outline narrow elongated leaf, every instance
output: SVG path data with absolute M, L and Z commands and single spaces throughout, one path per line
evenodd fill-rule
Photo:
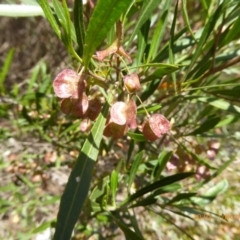
M 207 191 L 206 193 L 199 197 L 192 197 L 191 200 L 196 204 L 200 205 L 204 205 L 208 204 L 216 198 L 216 196 L 226 191 L 228 187 L 228 181 L 225 179 L 223 180 L 208 190 Z
M 145 206 L 149 205 L 154 204 L 157 202 L 158 198 L 159 195 L 164 194 L 170 192 L 175 192 L 180 189 L 181 189 L 181 185 L 177 183 L 175 183 L 168 186 L 162 187 L 153 192 L 154 193 L 150 195 L 143 199 L 135 201 L 137 202 L 133 204 L 129 207 L 133 208 L 139 206 Z
M 233 26 L 232 26 L 223 40 L 224 41 L 220 44 L 223 46 L 228 44 L 235 39 L 239 38 L 240 34 L 239 23 L 240 25 L 240 20 L 239 16 L 237 16 L 237 20 L 235 21 L 234 22 Z
M 179 69 L 177 65 L 167 64 L 161 64 L 161 67 L 159 64 L 159 68 L 156 70 L 150 75 L 143 80 L 142 79 L 141 83 L 145 83 L 154 79 L 163 77 L 164 76 L 174 72 L 178 70 Z
M 6 58 L 2 67 L 0 71 L 0 93 L 4 92 L 5 91 L 4 82 L 8 73 L 14 56 L 15 50 L 13 47 L 12 50 L 11 48 L 7 54 Z
M 85 34 L 84 30 L 83 15 L 83 5 L 82 0 L 75 0 L 74 5 L 74 23 L 77 40 L 78 45 L 79 49 L 79 54 L 82 58 L 83 51 L 83 49 Z
M 32 231 L 33 235 L 34 234 L 41 232 L 42 232 L 47 229 L 51 227 L 51 225 L 52 221 L 49 221 L 45 222 L 33 230 Z
M 162 108 L 163 107 L 159 104 L 152 104 L 149 106 L 145 106 L 145 108 L 141 107 L 139 109 L 138 107 L 137 113 L 140 114 L 146 114 L 146 113 L 145 109 L 146 109 L 148 113 L 155 112 Z
M 111 215 L 111 216 L 114 220 L 115 222 L 118 226 L 124 233 L 126 237 L 129 237 L 129 239 L 134 240 L 144 240 L 143 238 L 136 233 L 131 230 L 128 226 L 117 218 L 112 214 Z
M 239 95 L 240 91 L 240 86 L 237 86 L 235 87 L 234 87 L 231 89 L 219 89 L 211 91 L 211 93 L 215 94 L 222 95 L 229 97 L 238 98 L 240 94 Z M 237 84 L 239 85 L 239 83 Z M 216 89 L 216 86 L 215 87 Z
M 168 51 L 169 49 L 169 62 L 170 64 L 174 64 L 175 62 L 174 53 L 173 55 L 174 41 L 175 29 L 177 18 L 178 9 L 178 5 L 179 1 L 177 0 L 176 3 L 174 14 L 174 15 L 171 28 L 170 33 L 170 37 L 169 46 Z M 176 76 L 174 72 L 171 75 L 173 80 L 174 86 L 175 93 L 177 91 Z
M 230 115 L 228 115 L 224 117 L 224 119 L 219 122 L 216 126 L 216 127 L 220 127 L 224 126 L 229 125 L 238 121 L 239 119 L 239 117 L 235 115 L 236 116 Z
M 150 195 L 150 196 L 142 200 L 138 201 L 134 204 L 131 205 L 130 208 L 134 208 L 140 206 L 146 206 L 155 204 L 157 202 L 157 198 L 156 198 L 152 195 Z
M 146 140 L 146 139 L 143 134 L 134 133 L 132 132 L 128 132 L 127 135 L 132 139 L 138 142 L 145 142 Z
M 123 206 L 128 204 L 147 193 L 151 192 L 155 190 L 164 186 L 169 185 L 176 182 L 192 176 L 196 173 L 190 172 L 186 172 L 184 173 L 180 173 L 170 176 L 163 178 L 151 184 L 150 184 L 143 188 L 139 190 L 135 193 L 130 196 L 119 205 L 122 206 Z
M 164 35 L 167 23 L 169 11 L 172 8 L 170 8 L 172 1 L 173 0 L 168 0 L 167 2 L 166 0 L 162 10 L 162 13 L 158 22 L 155 28 L 152 39 L 148 56 L 148 58 L 147 62 L 150 62 L 157 54 L 157 52 L 161 42 Z
M 115 202 L 117 189 L 118 183 L 118 172 L 114 170 L 113 171 L 111 175 L 111 182 L 110 182 L 112 197 L 112 202 L 115 207 Z
M 148 35 L 151 21 L 149 20 L 145 22 L 138 33 L 138 49 L 136 58 L 138 64 L 139 66 L 145 56 L 144 55 L 146 47 L 148 43 Z
M 228 102 L 222 99 L 213 97 L 201 97 L 197 99 L 198 101 L 205 102 L 217 108 L 227 111 L 231 113 L 238 114 L 239 116 L 240 112 L 240 107 L 239 107 Z
M 180 1 L 182 2 L 182 8 L 183 16 L 184 20 L 189 32 L 193 38 L 194 40 L 195 38 L 195 37 L 190 25 L 188 14 L 187 9 L 187 1 L 185 0 Z
M 213 117 L 215 118 L 210 118 L 205 121 L 202 125 L 190 133 L 186 135 L 196 135 L 201 134 L 212 129 L 220 122 L 221 118 L 222 117 Z
M 98 155 L 99 147 L 102 137 L 104 126 L 105 126 L 107 110 L 109 109 L 107 103 L 104 107 L 102 112 L 97 119 L 92 129 L 92 130 L 84 144 L 81 152 L 78 158 L 75 166 L 71 173 L 67 184 L 65 190 L 61 199 L 60 207 L 57 219 L 56 231 L 54 235 L 54 240 L 67 240 L 71 238 L 72 231 L 82 209 L 89 190 L 92 175 L 92 171 L 96 160 Z
M 149 98 L 155 91 L 158 87 L 161 80 L 162 79 L 158 78 L 150 82 L 145 90 L 141 95 L 141 101 L 143 102 Z M 139 103 L 141 102 L 137 101 L 137 105 L 141 104 Z
M 66 45 L 69 50 L 72 49 L 72 43 L 71 39 L 72 41 L 71 32 L 71 21 L 69 12 L 66 0 L 61 1 L 63 2 L 63 8 L 65 17 L 65 21 L 66 29 L 65 28 L 66 33 L 64 37 L 65 37 L 66 41 Z
M 128 192 L 130 189 L 132 184 L 137 172 L 138 168 L 140 165 L 142 161 L 143 157 L 144 151 L 141 151 L 141 152 L 137 154 L 134 158 L 133 163 L 131 167 L 128 181 Z
M 65 15 L 65 11 L 61 3 L 57 0 L 53 0 L 53 4 L 55 12 L 60 23 L 63 28 L 64 32 L 65 35 L 63 36 L 65 37 L 66 34 L 68 34 L 68 25 L 67 20 Z M 70 22 L 70 28 L 71 36 L 69 35 L 75 43 L 77 42 L 73 24 L 74 23 Z M 65 45 L 67 46 L 67 42 L 65 42 L 65 40 L 66 38 L 62 38 L 62 41 L 63 39 Z M 67 10 L 68 12 L 68 9 Z
M 157 8 L 161 1 L 162 0 L 145 0 L 143 4 L 137 21 L 135 26 L 133 30 L 129 40 L 128 42 L 131 43 L 134 37 L 137 33 L 139 30 L 151 15 L 154 10 L 155 9 Z
M 179 191 L 182 187 L 181 184 L 177 183 L 172 183 L 174 184 L 167 185 L 158 189 L 155 191 L 154 190 L 153 196 L 155 196 L 155 197 L 164 193 L 171 192 L 177 192 L 178 189 Z
M 151 195 L 147 197 L 142 200 L 136 202 L 136 204 L 131 205 L 131 208 L 139 206 L 145 206 L 153 204 L 157 202 L 157 199 L 159 195 L 169 192 L 175 192 L 180 189 L 182 188 L 180 184 L 176 183 L 170 185 L 168 185 L 159 189 L 158 189 L 151 194 Z
M 203 181 L 204 182 L 200 185 L 203 185 L 207 183 L 213 179 L 218 176 L 236 159 L 237 158 L 233 157 L 231 159 L 227 161 L 216 170 L 211 176 L 212 177 L 210 177 Z
M 165 152 L 167 151 L 163 150 L 160 155 L 158 159 L 158 162 L 155 168 L 154 169 L 153 174 L 155 179 L 159 179 L 159 176 L 160 178 L 162 172 L 171 156 L 172 156 L 173 152 L 169 151 L 171 152 Z
M 185 76 L 185 79 L 187 79 L 188 74 L 192 68 L 195 63 L 197 59 L 200 55 L 203 47 L 207 40 L 209 36 L 212 32 L 218 19 L 221 14 L 224 3 L 220 4 L 216 11 L 213 14 L 209 19 L 207 23 L 205 25 L 201 36 L 198 43 L 195 51 L 192 57 L 191 58 L 191 62 L 188 68 L 187 72 Z
M 38 0 L 39 5 L 41 6 L 47 19 L 52 27 L 56 34 L 59 38 L 60 40 L 61 38 L 61 32 L 57 23 L 54 17 L 48 2 L 47 0 Z
M 190 38 L 185 38 L 178 40 L 185 32 L 186 34 L 187 28 L 185 27 L 174 36 L 174 46 L 173 53 L 176 53 L 181 51 L 186 48 L 196 43 Z M 169 53 L 168 49 L 169 45 L 169 40 L 161 49 L 158 53 L 156 57 L 154 58 L 152 62 L 161 62 L 169 57 Z
M 83 53 L 83 59 L 85 67 L 87 67 L 91 58 L 92 54 L 94 53 L 96 49 L 99 45 L 106 37 L 111 28 L 120 17 L 122 13 L 125 13 L 132 2 L 131 0 L 99 0 L 96 5 L 94 9 L 94 11 L 90 19 L 90 20 L 86 33 L 84 48 Z
M 170 205 L 176 202 L 183 200 L 191 200 L 189 199 L 197 194 L 198 193 L 181 193 L 179 194 L 173 198 L 168 202 L 167 203 L 166 205 Z

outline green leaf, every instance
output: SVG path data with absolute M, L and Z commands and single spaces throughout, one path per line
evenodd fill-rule
M 157 53 L 158 50 L 163 37 L 164 36 L 168 18 L 168 15 L 170 11 L 171 7 L 172 0 L 167 0 L 169 1 L 165 1 L 160 18 L 155 28 L 152 39 L 148 56 L 147 62 L 149 62 L 154 58 L 156 57 Z
M 159 188 L 161 189 L 156 189 L 158 190 L 154 191 L 153 196 L 157 196 L 163 194 L 163 193 L 172 192 L 177 192 L 178 189 L 179 191 L 182 187 L 181 184 L 177 183 L 174 183 L 169 185 Z
M 150 20 L 147 20 L 141 28 L 139 32 L 138 33 L 138 49 L 136 58 L 137 60 L 137 65 L 139 65 L 143 61 L 146 56 L 144 56 L 145 51 L 148 43 L 148 36 L 150 25 L 151 24 Z
M 200 55 L 202 51 L 202 49 L 208 38 L 212 32 L 222 12 L 222 10 L 224 3 L 223 3 L 219 5 L 217 9 L 209 19 L 207 23 L 205 25 L 202 33 L 198 43 L 195 51 L 192 57 L 191 56 L 191 61 L 187 71 L 185 75 L 185 80 L 187 79 L 188 75 L 191 70 L 197 59 Z
M 68 31 L 68 26 L 67 17 L 69 16 L 65 16 L 65 12 L 64 8 L 60 3 L 58 0 L 53 0 L 53 4 L 55 12 L 59 21 L 59 22 L 63 28 L 64 32 L 65 35 L 62 38 L 63 41 L 66 46 L 69 46 L 66 44 L 69 44 L 65 41 L 66 39 L 66 34 L 69 34 Z M 71 37 L 74 42 L 77 42 L 76 37 L 76 35 L 74 29 L 73 23 L 70 20 L 70 32 L 69 38 Z M 70 43 L 72 42 L 70 41 L 69 41 Z M 67 10 L 68 12 L 68 9 Z
M 204 121 L 202 125 L 190 133 L 186 134 L 187 135 L 196 135 L 201 134 L 210 130 L 214 128 L 215 128 L 216 125 L 220 122 L 221 118 L 222 117 L 213 117 L 211 118 L 205 120 L 207 121 Z
M 153 171 L 153 175 L 155 179 L 160 179 L 158 178 L 162 175 L 161 174 L 167 163 L 171 157 L 173 153 L 174 152 L 170 152 L 172 151 L 167 152 L 164 150 L 163 150 L 160 155 L 158 159 L 158 162 L 155 167 Z
M 84 42 L 85 34 L 84 28 L 83 15 L 83 7 L 82 0 L 75 0 L 74 3 L 74 11 L 73 9 L 74 15 L 74 23 L 77 40 L 78 45 L 79 49 L 79 54 L 82 58 Z
M 128 181 L 128 191 L 130 191 L 131 186 L 135 177 L 139 167 L 143 159 L 143 157 L 144 151 L 142 151 L 138 153 L 134 158 L 133 163 L 130 170 Z
M 79 216 L 82 209 L 89 190 L 92 175 L 92 171 L 99 152 L 99 146 L 102 139 L 103 132 L 105 124 L 108 107 L 107 102 L 104 107 L 102 112 L 98 117 L 86 141 L 85 142 L 70 176 L 61 200 L 60 207 L 58 215 L 57 220 L 56 230 L 54 236 L 54 240 L 65 240 L 70 239 L 75 224 Z
M 127 135 L 132 139 L 138 142 L 145 142 L 146 140 L 146 139 L 143 134 L 136 133 L 130 132 L 128 132 Z
M 178 5 L 179 1 L 177 0 L 176 3 L 174 14 L 173 21 L 172 19 L 172 24 L 170 32 L 169 49 L 168 47 L 169 53 L 169 62 L 170 64 L 174 64 L 175 62 L 174 53 L 173 55 L 174 41 L 175 29 L 176 25 L 178 10 Z M 176 74 L 174 72 L 171 74 L 173 81 L 174 85 L 174 89 L 175 93 L 177 91 L 177 87 L 176 82 L 177 82 L 176 78 Z
M 221 43 L 221 46 L 227 45 L 228 44 L 234 40 L 239 38 L 240 36 L 240 27 L 239 29 L 240 20 L 239 16 L 240 15 L 236 16 L 236 20 L 233 22 L 233 26 L 229 29 L 225 37 Z
M 47 0 L 38 0 L 39 5 L 41 6 L 43 10 L 45 15 L 51 26 L 55 32 L 57 36 L 58 36 L 60 40 L 61 38 L 61 30 L 60 30 L 58 25 L 54 17 L 51 9 Z
M 173 183 L 173 184 L 163 187 L 160 188 L 155 191 L 151 195 L 147 197 L 142 200 L 136 202 L 136 204 L 131 205 L 131 208 L 139 206 L 145 206 L 153 204 L 157 202 L 157 199 L 159 195 L 170 192 L 175 192 L 180 189 L 182 188 L 180 184 L 176 183 Z
M 215 107 L 226 111 L 232 113 L 239 115 L 240 113 L 240 107 L 239 107 L 228 102 L 223 99 L 212 97 L 201 97 L 196 99 L 199 101 L 204 102 L 205 102 Z
M 52 221 L 48 221 L 43 223 L 42 224 L 33 230 L 32 231 L 33 235 L 34 234 L 41 232 L 42 232 L 48 228 L 52 227 L 51 226 Z
M 161 79 L 158 78 L 150 82 L 145 90 L 141 95 L 141 101 L 143 102 L 147 100 L 155 91 L 158 87 L 161 80 Z M 137 101 L 137 105 L 139 105 L 139 101 Z
M 131 0 L 98 0 L 90 20 L 86 33 L 84 48 L 83 53 L 83 59 L 85 67 L 87 67 L 89 63 L 92 56 L 96 49 L 106 37 L 111 28 L 116 22 L 120 17 L 122 13 L 126 12 L 128 8 L 132 2 Z
M 120 206 L 124 206 L 130 203 L 136 199 L 144 195 L 157 189 L 184 179 L 190 177 L 194 175 L 196 173 L 190 172 L 186 172 L 184 173 L 180 173 L 170 176 L 163 178 L 151 184 L 150 184 L 143 188 L 139 190 L 135 193 L 130 196 L 120 204 Z
M 233 87 L 232 89 L 219 89 L 210 91 L 210 93 L 215 94 L 223 95 L 229 97 L 235 98 L 239 97 L 240 90 L 240 86 L 235 86 L 237 87 Z
M 135 36 L 139 30 L 143 25 L 151 16 L 153 11 L 157 8 L 161 1 L 162 0 L 145 0 L 142 6 L 140 13 L 136 22 L 136 24 L 129 39 L 128 43 L 131 43 Z
M 239 117 L 235 115 L 234 116 L 232 115 L 228 115 L 224 117 L 216 126 L 217 128 L 220 127 L 224 126 L 229 125 L 238 121 L 239 121 Z
M 110 187 L 111 185 L 112 200 L 113 206 L 115 206 L 115 202 L 117 189 L 118 183 L 118 173 L 114 170 L 113 169 L 111 176 Z
M 12 47 L 8 52 L 5 60 L 1 70 L 0 73 L 0 92 L 1 94 L 5 91 L 4 82 L 11 66 L 11 62 L 12 63 L 15 51 L 14 47 L 13 49 Z
M 146 114 L 145 108 L 146 109 L 148 113 L 155 112 L 162 108 L 163 107 L 159 104 L 152 104 L 149 106 L 144 107 L 146 108 L 140 107 L 138 108 L 137 113 L 140 114 Z
M 142 79 L 141 83 L 145 83 L 155 79 L 158 78 L 160 78 L 164 76 L 174 72 L 180 69 L 179 68 L 177 65 L 167 64 L 158 63 L 155 65 L 159 68 L 156 70 L 150 75 L 143 80 Z
M 150 196 L 142 200 L 138 201 L 134 204 L 131 205 L 131 208 L 134 208 L 139 206 L 143 206 L 145 207 L 156 203 L 157 202 L 157 198 L 154 197 L 156 196 L 151 195 Z
M 228 181 L 225 179 L 215 185 L 211 188 L 207 190 L 207 192 L 199 197 L 192 197 L 191 200 L 193 202 L 196 204 L 200 205 L 204 205 L 208 204 L 214 200 L 219 194 L 221 194 L 227 190 L 228 186 Z
M 192 38 L 196 40 L 193 32 L 191 28 L 188 15 L 187 8 L 187 1 L 185 0 L 183 0 L 181 1 L 182 5 L 183 18 L 190 34 L 191 34 Z
M 221 165 L 212 175 L 201 183 L 198 185 L 201 186 L 207 183 L 213 179 L 218 176 L 232 163 L 236 158 L 234 155 L 232 158 Z
M 66 41 L 66 45 L 68 49 L 69 53 L 73 48 L 72 44 L 72 40 L 71 33 L 72 35 L 71 28 L 71 23 L 72 23 L 71 21 L 69 12 L 66 0 L 64 0 L 62 1 L 63 5 L 63 9 L 65 18 L 64 22 L 65 20 L 65 35 L 64 37 Z
M 198 193 L 181 193 L 179 194 L 173 198 L 169 201 L 168 201 L 166 205 L 171 205 L 176 202 L 178 202 L 182 200 L 191 200 L 189 199 L 197 194 Z
M 182 51 L 184 49 L 195 44 L 195 42 L 191 39 L 193 38 L 183 38 L 179 39 L 181 36 L 187 32 L 187 28 L 186 27 L 184 28 L 176 34 L 174 36 L 174 46 L 173 50 L 172 50 L 174 54 L 175 54 Z M 152 62 L 161 62 L 167 59 L 168 59 L 169 55 L 169 40 L 161 49 L 158 53 L 157 55 Z
M 128 226 L 117 218 L 111 213 L 110 214 L 111 216 L 120 229 L 123 231 L 126 237 L 129 237 L 129 239 L 134 240 L 144 240 L 143 238 L 136 233 L 131 230 Z
M 89 198 L 92 200 L 94 200 L 94 201 L 101 196 L 103 196 L 105 194 L 105 190 L 106 186 L 109 182 L 109 176 L 107 176 L 100 181 L 102 182 L 98 182 L 94 189 L 92 191 Z
M 220 182 L 214 185 L 214 186 L 207 190 L 207 192 L 203 195 L 206 196 L 216 196 L 223 193 L 227 190 L 229 185 L 227 180 L 225 179 Z

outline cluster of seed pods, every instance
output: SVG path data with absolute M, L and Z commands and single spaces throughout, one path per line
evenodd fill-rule
M 159 114 L 147 115 L 146 120 L 144 120 L 142 124 L 138 125 L 137 120 L 137 106 L 132 96 L 140 90 L 140 81 L 138 75 L 135 73 L 122 76 L 124 88 L 130 97 L 127 101 L 116 101 L 111 106 L 104 131 L 104 136 L 111 137 L 115 140 L 122 137 L 131 129 L 135 130 L 138 126 L 147 140 L 154 141 L 170 131 L 170 123 L 163 115 Z M 102 104 L 99 98 L 92 98 L 86 94 L 87 80 L 89 76 L 83 73 L 79 74 L 73 70 L 69 69 L 65 69 L 57 75 L 53 82 L 54 92 L 60 99 L 60 104 L 62 112 L 66 114 L 71 114 L 82 119 L 89 119 L 93 122 L 100 113 Z M 101 52 L 97 52 L 98 59 L 101 60 L 108 55 L 104 52 L 106 56 L 101 57 Z

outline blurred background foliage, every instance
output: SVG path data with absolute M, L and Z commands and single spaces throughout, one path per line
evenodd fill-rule
M 240 91 L 239 20 L 240 2 L 223 0 L 180 1 L 176 8 L 176 1 L 160 1 L 151 11 L 147 8 L 153 1 L 141 1 L 136 1 L 127 15 L 124 30 L 124 45 L 133 60 L 133 65 L 141 77 L 142 88 L 141 97 L 150 113 L 161 112 L 172 122 L 172 129 L 170 134 L 153 143 L 144 140 L 140 132 L 131 132 L 125 137 L 115 142 L 105 137 L 101 145 L 98 161 L 94 170 L 90 196 L 75 228 L 73 239 L 125 239 L 124 235 L 131 239 L 132 229 L 140 239 L 239 239 L 240 199 L 239 181 L 240 173 L 237 167 L 240 161 L 239 146 L 240 134 L 239 129 L 240 107 L 239 101 Z M 80 131 L 81 120 L 61 113 L 58 100 L 53 94 L 52 81 L 57 74 L 65 68 L 78 68 L 78 63 L 66 49 L 63 42 L 55 35 L 37 2 L 25 0 L 20 3 L 38 7 L 33 11 L 24 5 L 24 13 L 18 8 L 7 10 L 4 6 L 17 3 L 12 1 L 2 2 L 0 6 L 0 127 L 0 171 L 1 175 L 0 192 L 0 239 L 50 239 L 55 225 L 61 195 L 78 153 L 81 149 L 87 134 Z M 88 23 L 94 1 L 90 1 L 84 7 L 84 22 Z M 110 29 L 105 41 L 99 49 L 104 48 L 112 42 L 115 29 Z M 144 119 L 143 108 L 139 105 L 138 112 L 140 119 Z M 55 1 L 54 11 L 56 19 L 60 20 Z M 195 176 L 188 178 L 185 172 L 194 172 Z M 69 1 L 68 5 L 71 11 L 75 3 Z M 172 64 L 167 66 L 154 65 L 154 63 Z

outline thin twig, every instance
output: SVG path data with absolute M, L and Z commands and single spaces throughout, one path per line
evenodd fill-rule
M 239 56 L 237 57 L 236 57 L 229 61 L 217 67 L 211 69 L 206 73 L 202 75 L 201 79 L 203 79 L 211 75 L 221 71 L 240 62 L 240 56 Z

